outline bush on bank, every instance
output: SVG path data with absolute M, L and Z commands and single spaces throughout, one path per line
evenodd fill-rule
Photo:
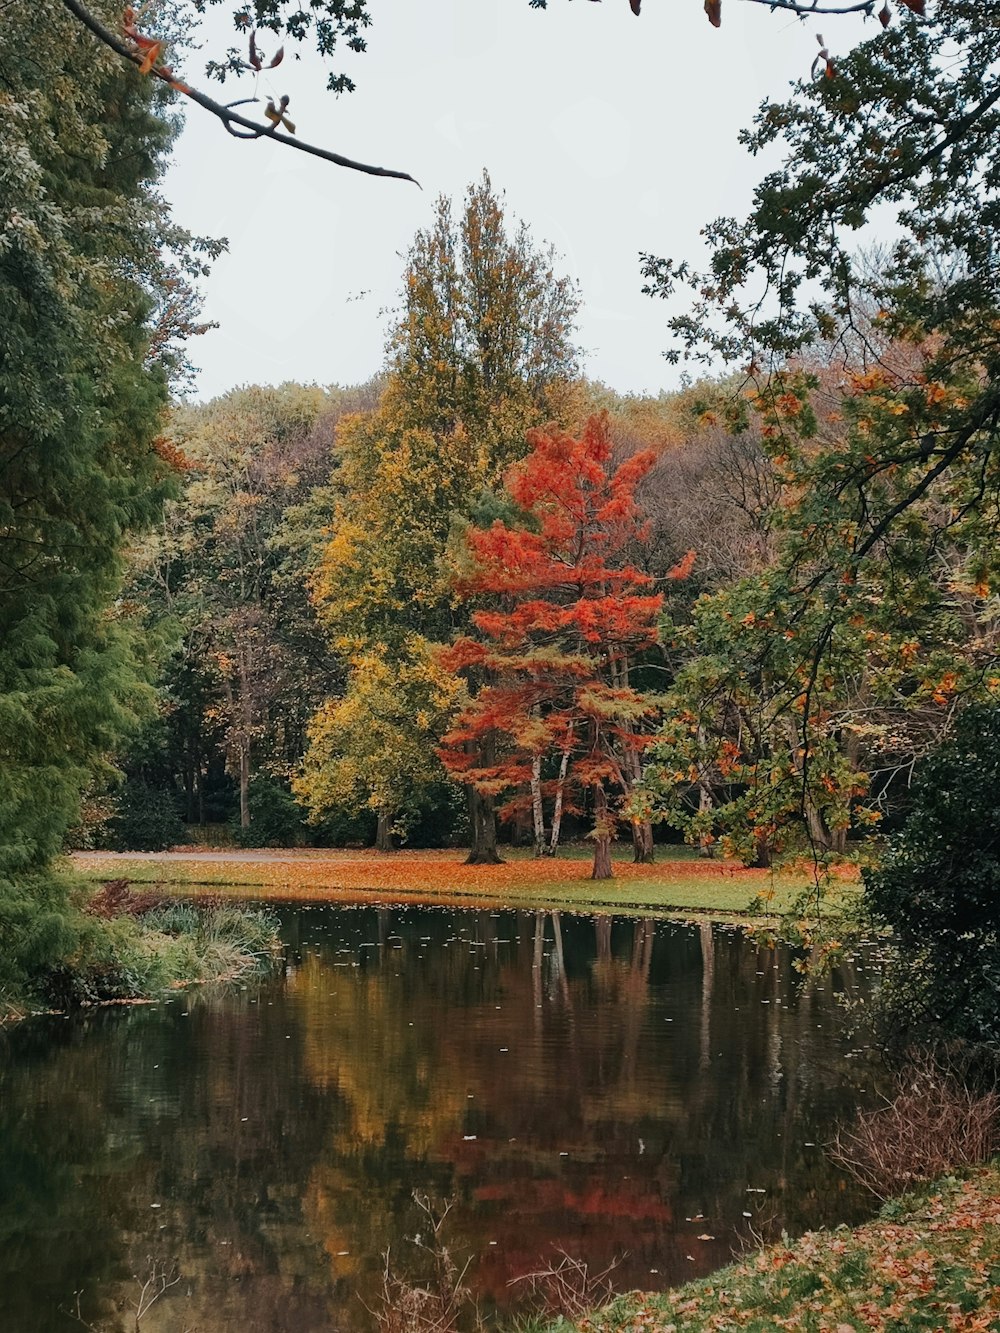
M 194 904 L 132 892 L 123 881 L 110 882 L 94 893 L 64 880 L 55 894 L 52 924 L 33 955 L 23 951 L 0 965 L 0 1017 L 39 1007 L 64 1009 L 86 1004 L 154 998 L 172 988 L 186 984 L 219 980 L 270 967 L 281 948 L 276 918 L 267 910 L 243 908 L 225 903 Z M 45 922 L 34 903 L 31 910 L 34 919 Z M 57 963 L 49 962 L 57 945 Z

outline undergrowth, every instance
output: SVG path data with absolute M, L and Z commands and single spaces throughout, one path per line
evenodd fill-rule
M 59 961 L 28 978 L 17 995 L 10 994 L 8 1008 L 14 1016 L 37 1007 L 66 1009 L 88 1004 L 132 1001 L 153 998 L 181 985 L 220 980 L 270 967 L 280 948 L 276 917 L 267 910 L 242 908 L 229 903 L 208 901 L 196 904 L 132 890 L 125 880 L 110 881 L 78 904 L 72 942 Z

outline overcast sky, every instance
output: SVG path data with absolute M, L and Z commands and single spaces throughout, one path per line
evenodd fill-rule
M 286 60 L 270 77 L 275 94 L 287 93 L 300 137 L 356 158 L 412 172 L 424 187 L 355 174 L 266 141 L 238 143 L 211 117 L 192 106 L 165 187 L 178 221 L 196 232 L 229 237 L 230 248 L 206 284 L 206 314 L 222 326 L 193 345 L 200 397 L 212 397 L 240 383 L 354 383 L 370 377 L 382 363 L 389 309 L 398 297 L 403 256 L 416 230 L 429 224 L 436 195 L 460 197 L 485 166 L 513 215 L 527 222 L 537 242 L 553 242 L 584 298 L 579 331 L 588 374 L 621 391 L 654 393 L 675 386 L 679 372 L 665 363 L 665 304 L 641 295 L 639 252 L 700 259 L 699 231 L 714 218 L 743 210 L 764 166 L 736 142 L 762 98 L 781 98 L 794 78 L 807 75 L 821 29 L 833 53 L 847 49 L 865 29 L 854 19 L 797 20 L 754 4 L 723 0 L 723 27 L 712 29 L 698 0 L 645 0 L 641 17 L 632 16 L 627 0 L 551 0 L 548 11 L 535 11 L 523 0 L 374 0 L 368 52 L 343 57 L 358 91 L 337 97 L 325 91 L 325 71 L 319 59 Z M 226 50 L 232 29 L 215 14 L 200 60 Z M 226 85 L 225 100 L 252 92 L 249 79 Z M 205 83 L 195 56 L 186 65 L 192 81 Z M 260 43 L 269 57 L 275 41 L 267 36 Z

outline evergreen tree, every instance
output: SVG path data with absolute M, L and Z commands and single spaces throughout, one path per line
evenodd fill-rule
M 125 537 L 155 513 L 169 470 L 156 451 L 175 328 L 165 283 L 179 278 L 163 248 L 175 239 L 154 188 L 174 129 L 161 93 L 92 42 L 54 0 L 16 0 L 5 6 L 0 31 L 0 113 L 5 127 L 0 196 L 0 985 L 18 986 L 30 970 L 51 961 L 71 940 L 64 898 L 48 871 L 95 765 L 129 725 L 142 704 L 143 687 L 128 629 L 113 610 Z

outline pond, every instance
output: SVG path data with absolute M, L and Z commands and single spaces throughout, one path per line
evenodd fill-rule
M 861 955 L 829 978 L 802 977 L 788 948 L 768 949 L 734 928 L 646 919 L 407 908 L 281 908 L 288 953 L 285 975 L 224 994 L 193 990 L 157 1005 L 33 1019 L 0 1035 L 0 1329 L 7 1333 L 119 1328 L 154 1271 L 180 1278 L 141 1320 L 142 1333 L 357 1332 L 372 1328 L 386 1250 L 393 1271 L 417 1281 L 428 1275 L 430 1229 L 413 1192 L 450 1209 L 441 1233 L 484 1311 L 515 1311 L 529 1294 L 521 1276 L 557 1262 L 560 1249 L 598 1271 L 616 1260 L 615 1288 L 663 1287 L 718 1268 L 755 1235 L 858 1220 L 870 1207 L 827 1162 L 822 1146 L 835 1122 L 871 1100 L 871 1066 L 849 1044 L 836 990 L 864 996 L 874 966 Z

